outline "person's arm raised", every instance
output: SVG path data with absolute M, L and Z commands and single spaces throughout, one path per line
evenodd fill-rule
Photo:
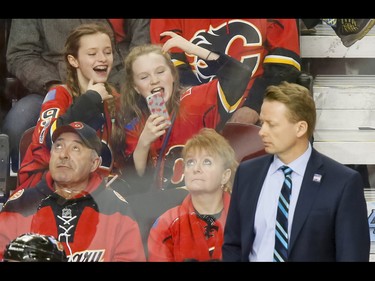
M 195 55 L 205 60 L 217 60 L 219 57 L 219 55 L 200 46 L 194 44 L 187 40 L 181 36 L 175 33 L 170 31 L 166 31 L 166 32 L 161 33 L 161 36 L 170 36 L 171 38 L 167 41 L 165 43 L 162 48 L 163 52 L 168 52 L 171 48 L 176 47 L 177 47 L 189 54 Z

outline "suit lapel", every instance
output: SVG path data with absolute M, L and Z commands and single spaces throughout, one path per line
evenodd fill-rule
M 300 192 L 295 210 L 293 221 L 292 230 L 290 241 L 289 252 L 293 249 L 294 244 L 311 209 L 314 204 L 324 178 L 324 171 L 322 170 L 323 166 L 322 159 L 319 153 L 314 149 L 313 149 L 309 160 L 306 169 Z

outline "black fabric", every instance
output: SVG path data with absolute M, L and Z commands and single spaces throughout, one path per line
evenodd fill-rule
M 73 103 L 68 109 L 65 114 L 59 117 L 58 126 L 65 125 L 75 121 L 80 121 L 85 123 L 95 129 L 96 131 L 102 128 L 102 125 L 106 122 L 103 114 L 104 110 L 102 101 L 101 97 L 97 91 L 90 90 L 75 99 Z

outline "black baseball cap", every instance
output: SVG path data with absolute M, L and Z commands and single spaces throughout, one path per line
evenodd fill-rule
M 91 148 L 97 152 L 100 157 L 101 153 L 102 145 L 100 138 L 97 135 L 97 133 L 93 128 L 82 122 L 73 122 L 68 125 L 64 125 L 59 127 L 53 132 L 52 139 L 53 143 L 62 133 L 66 132 L 70 132 L 78 134 L 87 147 Z

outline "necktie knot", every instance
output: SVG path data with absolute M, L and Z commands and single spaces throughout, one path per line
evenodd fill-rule
M 286 176 L 290 176 L 293 171 L 290 167 L 283 165 L 285 166 L 283 166 L 280 168 L 283 172 L 285 176 L 286 178 Z

